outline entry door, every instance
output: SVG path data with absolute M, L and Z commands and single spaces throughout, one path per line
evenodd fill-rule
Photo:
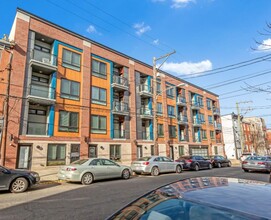
M 89 145 L 89 158 L 97 158 L 97 145 Z
M 24 146 L 19 146 L 19 154 L 18 159 L 19 157 L 17 168 L 22 169 L 30 169 L 31 163 L 31 155 L 32 151 L 31 153 L 32 147 L 29 145 L 22 145 Z
M 170 146 L 170 158 L 174 160 L 174 147 L 172 146 Z
M 138 145 L 137 148 L 137 158 L 139 158 L 143 157 L 142 145 Z
M 80 144 L 71 144 L 71 147 L 70 160 L 71 163 L 75 161 L 80 159 Z

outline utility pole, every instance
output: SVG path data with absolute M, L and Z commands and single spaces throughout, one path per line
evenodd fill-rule
M 153 129 L 154 147 L 155 155 L 157 155 L 159 154 L 158 149 L 158 141 L 157 143 L 158 135 L 158 131 L 157 127 L 158 122 L 157 117 L 157 96 L 158 98 L 157 89 L 157 72 L 166 61 L 169 57 L 171 55 L 175 53 L 176 52 L 174 49 L 174 51 L 158 58 L 153 57 L 153 98 L 153 114 L 154 118 L 153 123 L 154 124 Z M 164 60 L 157 69 L 156 65 L 156 61 L 161 60 L 161 59 L 165 59 Z
M 6 69 L 8 72 L 7 80 L 6 95 L 4 102 L 4 110 L 3 114 L 4 118 L 3 131 L 1 136 L 0 145 L 0 165 L 5 165 L 5 161 L 6 147 L 7 140 L 8 120 L 9 105 L 10 87 L 10 82 L 12 67 L 13 52 L 9 50 L 12 49 L 15 45 L 15 43 L 11 42 L 10 42 L 5 38 L 1 40 L 0 41 L 1 46 L 3 43 L 4 47 L 4 50 L 8 51 L 10 54 L 9 58 L 9 62 Z M 7 47 L 8 49 L 8 50 L 6 49 Z

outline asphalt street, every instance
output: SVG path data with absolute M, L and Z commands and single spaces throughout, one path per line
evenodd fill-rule
M 128 180 L 124 180 L 120 179 L 96 182 L 89 186 L 83 186 L 77 183 L 47 184 L 42 184 L 37 186 L 22 194 L 14 194 L 7 192 L 0 192 L 0 220 L 9 220 L 13 219 L 17 220 L 30 219 L 52 219 L 56 220 L 61 219 L 86 219 L 95 220 L 104 219 L 131 201 L 153 189 L 171 182 L 191 177 L 208 177 L 212 176 L 231 177 L 269 182 L 269 174 L 257 172 L 249 173 L 244 173 L 240 167 L 232 167 L 230 168 L 224 168 L 208 170 L 202 170 L 197 172 L 193 171 L 185 171 L 180 174 L 170 173 L 172 174 L 164 174 L 157 177 L 147 176 L 135 176 Z

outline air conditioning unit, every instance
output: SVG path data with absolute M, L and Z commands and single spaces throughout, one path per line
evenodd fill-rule
M 42 58 L 42 62 L 48 64 L 50 64 L 50 60 L 47 58 Z

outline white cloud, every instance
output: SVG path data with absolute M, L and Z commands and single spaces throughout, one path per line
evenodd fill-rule
M 195 3 L 195 0 L 172 0 L 172 3 L 171 8 L 183 8 L 185 7 L 191 2 Z
M 98 33 L 96 29 L 93 25 L 89 25 L 87 29 L 85 30 L 89 33 Z
M 260 51 L 265 51 L 270 52 L 271 46 L 271 39 L 269 38 L 270 39 L 263 40 L 261 44 L 257 46 L 259 47 L 257 49 Z
M 152 42 L 154 45 L 159 45 L 159 39 L 157 39 Z
M 207 71 L 212 69 L 212 65 L 211 61 L 207 60 L 206 60 L 199 62 L 195 63 L 189 62 L 183 62 L 177 63 L 169 62 L 165 62 L 162 67 L 163 70 L 166 71 L 178 74 L 184 74 L 188 75 L 191 74 L 198 73 L 202 72 Z
M 146 26 L 144 22 L 143 22 L 141 23 L 134 24 L 134 26 L 133 26 L 136 30 L 136 34 L 140 36 L 146 32 L 151 30 L 151 27 L 147 25 Z

